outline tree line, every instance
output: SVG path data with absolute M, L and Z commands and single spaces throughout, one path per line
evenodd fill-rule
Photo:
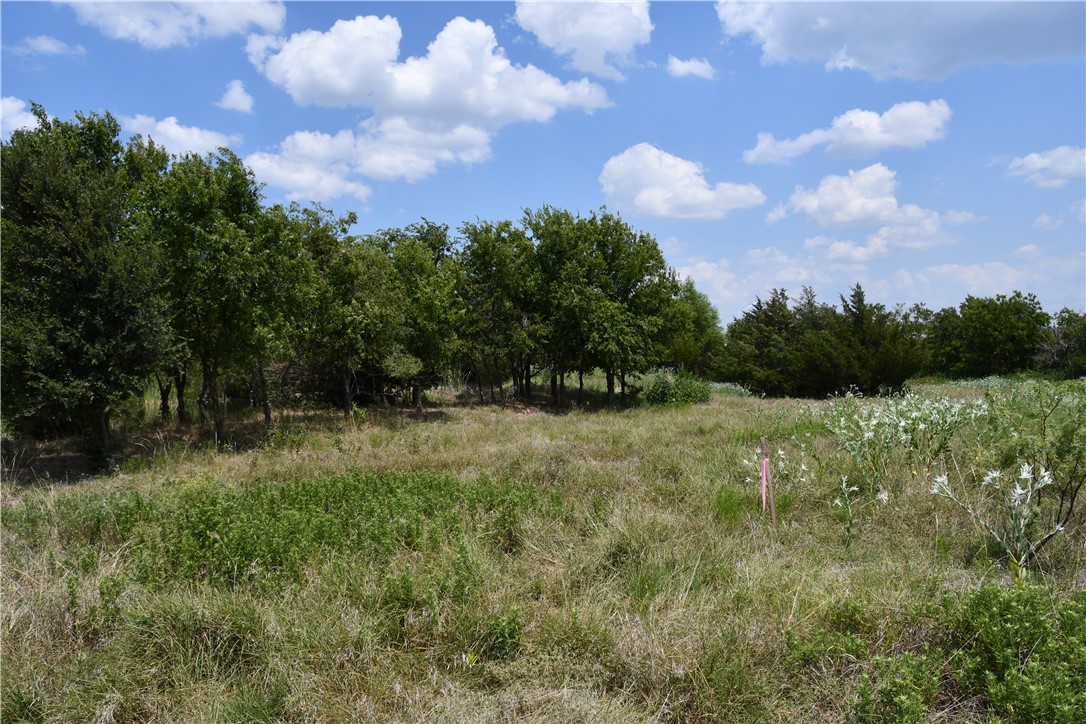
M 1053 316 L 1045 312 L 1034 295 L 1018 292 L 986 298 L 969 296 L 958 306 L 934 311 L 920 304 L 890 309 L 882 304 L 869 302 L 859 283 L 840 299 L 840 307 L 820 302 L 808 286 L 793 300 L 784 289 L 773 290 L 767 299 L 758 298 L 749 310 L 729 325 L 716 375 L 770 396 L 821 397 L 854 388 L 866 394 L 897 391 L 912 377 L 924 375 L 952 378 L 974 378 L 1037 371 L 1064 378 L 1086 375 L 1086 315 L 1066 307 Z
M 658 366 L 682 367 L 708 376 L 724 339 L 716 311 L 705 296 L 668 267 L 655 240 L 604 208 L 584 216 L 548 206 L 524 212 L 519 222 L 474 220 L 456 230 L 424 219 L 405 227 L 354 235 L 355 214 L 338 215 L 319 205 L 266 205 L 251 171 L 232 151 L 172 156 L 151 140 L 136 136 L 122 144 L 119 125 L 111 115 L 79 114 L 71 122 L 51 118 L 36 105 L 37 127 L 15 131 L 2 148 L 2 411 L 6 421 L 25 431 L 78 428 L 92 433 L 103 449 L 109 445 L 110 414 L 154 378 L 163 412 L 187 423 L 195 414 L 222 441 L 229 387 L 244 385 L 270 422 L 272 405 L 287 376 L 297 388 L 334 401 L 348 414 L 364 398 L 382 400 L 396 392 L 421 407 L 423 388 L 452 376 L 470 380 L 480 399 L 505 397 L 507 385 L 521 395 L 547 391 L 556 402 L 566 397 L 567 378 L 575 375 L 580 398 L 584 375 L 598 368 L 606 376 L 609 400 L 628 393 L 630 378 Z M 196 410 L 186 408 L 190 376 L 199 385 Z
M 655 239 L 602 208 L 585 216 L 549 206 L 525 210 L 518 221 L 466 221 L 457 230 L 424 219 L 405 227 L 354 235 L 355 214 L 338 215 L 320 205 L 267 205 L 250 169 L 232 151 L 174 156 L 139 135 L 122 144 L 119 125 L 109 113 L 56 120 L 35 104 L 37 127 L 15 131 L 0 154 L 0 194 L 3 247 L 0 285 L 3 392 L 0 407 L 5 423 L 27 433 L 81 429 L 108 450 L 111 414 L 154 379 L 163 415 L 187 423 L 194 415 L 223 441 L 228 393 L 242 388 L 270 424 L 273 404 L 290 394 L 327 400 L 351 415 L 356 403 L 397 397 L 421 408 L 423 389 L 451 378 L 467 380 L 479 401 L 548 395 L 554 403 L 585 401 L 584 375 L 601 370 L 611 404 L 651 368 L 669 367 L 714 380 L 738 382 L 761 394 L 817 397 L 855 387 L 868 393 L 897 388 L 914 375 L 983 376 L 1038 368 L 1080 375 L 1086 365 L 1086 322 L 1072 309 L 1048 316 L 1031 294 L 966 299 L 957 309 L 889 308 L 868 302 L 859 284 L 836 306 L 819 302 L 809 288 L 795 301 L 782 289 L 758 301 L 724 331 L 709 299 L 668 267 Z M 198 387 L 195 410 L 188 409 L 190 377 Z

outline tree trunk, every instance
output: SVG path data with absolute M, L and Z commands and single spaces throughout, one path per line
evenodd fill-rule
M 551 388 L 552 405 L 557 406 L 558 404 L 558 378 L 557 373 L 552 367 L 550 384 Z
M 264 423 L 266 427 L 272 426 L 272 407 L 268 391 L 268 385 L 264 369 L 261 366 L 258 371 L 258 378 L 261 401 L 263 412 Z
M 418 415 L 422 417 L 423 411 L 423 402 L 421 381 L 417 379 L 412 382 L 412 402 Z
M 526 402 L 531 402 L 531 362 L 530 360 L 525 363 L 523 372 L 524 380 L 524 398 Z
M 560 403 L 564 405 L 566 401 L 565 384 L 565 374 L 563 371 L 560 376 L 559 391 L 559 397 Z
M 105 470 L 108 466 L 113 442 L 110 430 L 110 411 L 108 405 L 94 401 L 92 409 L 92 419 L 93 431 L 91 436 L 92 444 L 89 457 L 91 465 L 98 470 Z
M 197 402 L 201 427 L 208 427 L 210 424 L 210 380 L 206 366 L 203 367 L 202 386 Z
M 160 397 L 160 416 L 163 421 L 169 420 L 171 416 L 169 401 L 173 385 L 169 378 L 164 378 L 156 372 L 155 379 Z
M 187 425 L 190 421 L 190 417 L 186 406 L 185 399 L 187 380 L 187 372 L 183 369 L 179 369 L 174 372 L 173 378 L 176 391 L 177 405 L 177 417 L 179 425 Z
M 619 378 L 621 394 L 622 399 L 625 400 L 627 396 L 627 388 L 624 369 L 619 374 Z
M 485 399 L 483 393 L 482 382 L 478 372 L 478 365 L 474 365 L 473 372 L 478 391 L 479 400 L 480 404 L 485 404 Z
M 578 405 L 583 407 L 584 403 L 584 387 L 583 370 L 578 370 Z
M 352 386 L 352 377 L 350 367 L 344 367 L 342 376 L 343 390 L 342 409 L 346 418 L 351 418 L 353 411 Z
M 608 401 L 608 406 L 614 406 L 615 402 L 615 375 L 614 371 L 609 369 L 606 374 Z

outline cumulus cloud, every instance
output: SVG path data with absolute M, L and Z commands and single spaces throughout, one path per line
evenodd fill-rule
M 715 70 L 711 64 L 705 59 L 697 59 L 681 60 L 672 55 L 669 55 L 667 69 L 669 74 L 675 77 L 693 76 L 711 80 L 715 77 Z
M 716 8 L 724 33 L 730 37 L 747 36 L 762 48 L 763 62 L 820 61 L 830 70 L 855 69 L 879 77 L 939 80 L 964 67 L 996 62 L 1022 63 L 1081 57 L 1086 46 L 1082 28 L 1086 20 L 1083 3 L 887 3 L 876 6 L 854 3 L 757 3 L 719 1 Z
M 254 99 L 247 93 L 241 80 L 234 80 L 229 83 L 225 92 L 221 99 L 215 103 L 216 106 L 228 110 L 238 111 L 244 113 L 251 113 L 253 109 Z
M 1046 213 L 1042 213 L 1033 221 L 1033 228 L 1044 231 L 1049 231 L 1054 230 L 1063 225 L 1064 221 L 1062 218 L 1053 217 Z
M 264 35 L 251 36 L 247 46 L 251 62 L 271 81 L 282 87 L 301 105 L 370 108 L 373 114 L 353 129 L 345 129 L 334 135 L 299 131 L 284 140 L 275 154 L 263 153 L 257 163 L 268 169 L 340 163 L 331 173 L 363 175 L 374 179 L 415 181 L 435 172 L 441 164 L 473 164 L 489 159 L 492 136 L 503 127 L 514 122 L 549 122 L 560 110 L 579 109 L 589 112 L 610 105 L 604 88 L 586 79 L 566 83 L 533 66 L 515 66 L 499 46 L 491 26 L 457 17 L 449 22 L 428 46 L 427 55 L 398 60 L 402 30 L 394 17 L 361 16 L 338 21 L 326 32 L 307 30 L 286 38 Z M 281 174 L 262 179 L 279 186 L 285 177 Z M 331 156 L 320 148 L 330 143 L 337 150 Z M 324 192 L 314 188 L 314 197 Z
M 228 147 L 241 141 L 239 136 L 225 134 L 192 126 L 183 126 L 174 115 L 159 120 L 147 115 L 119 116 L 122 127 L 128 132 L 141 134 L 152 139 L 172 153 L 177 154 L 191 153 L 204 154 L 214 151 L 221 147 Z
M 620 80 L 624 77 L 614 65 L 624 63 L 637 45 L 648 43 L 654 26 L 650 20 L 647 0 L 628 2 L 528 2 L 521 0 L 517 2 L 515 18 L 520 26 L 535 35 L 542 44 L 560 55 L 570 55 L 570 65 L 575 69 L 608 79 Z
M 51 36 L 44 35 L 26 37 L 22 44 L 12 47 L 11 50 L 18 55 L 70 55 L 77 56 L 85 54 L 85 48 L 81 45 L 71 45 Z
M 635 214 L 654 217 L 686 219 L 722 219 L 733 210 L 753 207 L 765 203 L 765 195 L 756 185 L 719 182 L 711 186 L 706 179 L 702 165 L 664 152 L 647 143 L 641 143 L 627 149 L 606 162 L 599 177 L 605 195 L 609 203 Z
M 955 242 L 954 238 L 945 230 L 945 226 L 979 222 L 981 218 L 969 212 L 955 210 L 943 214 L 911 204 L 900 204 L 896 196 L 896 173 L 880 163 L 857 171 L 851 169 L 847 176 L 828 175 L 822 179 L 817 189 L 797 188 L 787 202 L 776 207 L 767 217 L 767 223 L 773 223 L 792 213 L 802 213 L 823 227 L 878 226 L 862 243 L 819 235 L 806 240 L 806 248 L 823 250 L 829 260 L 861 264 L 897 250 L 921 250 Z
M 248 32 L 254 28 L 268 33 L 280 30 L 285 18 L 285 7 L 281 2 L 270 0 L 246 0 L 242 2 L 151 2 L 129 3 L 93 2 L 67 2 L 81 23 L 96 27 L 108 37 L 136 42 L 146 48 L 159 49 L 188 44 L 207 38 L 221 38 L 232 34 Z
M 24 128 L 33 128 L 37 126 L 37 119 L 23 100 L 9 95 L 0 99 L 0 137 L 7 140 L 13 131 Z
M 370 187 L 351 179 L 351 165 L 323 158 L 312 158 L 296 151 L 292 153 L 283 152 L 276 154 L 258 152 L 246 157 L 245 162 L 259 180 L 287 191 L 287 200 L 304 202 L 317 201 L 328 201 L 345 196 L 351 196 L 364 202 L 371 193 Z
M 882 114 L 867 110 L 853 109 L 835 118 L 829 127 L 814 130 L 791 139 L 777 139 L 770 133 L 758 133 L 757 146 L 744 152 L 743 159 L 748 163 L 783 163 L 807 152 L 816 146 L 825 145 L 827 152 L 835 155 L 852 157 L 873 155 L 891 147 L 920 148 L 930 141 L 944 138 L 946 125 L 952 114 L 947 101 L 939 99 L 927 103 L 918 101 L 898 103 Z
M 1027 180 L 1042 188 L 1061 188 L 1070 180 L 1083 178 L 1086 174 L 1086 148 L 1065 145 L 1044 152 L 1027 154 L 1027 156 L 1014 158 L 1008 166 L 1008 173 L 1013 176 L 1024 176 Z
M 903 217 L 916 214 L 919 207 L 901 207 L 896 198 L 896 173 L 882 164 L 878 163 L 857 171 L 851 169 L 846 176 L 828 175 L 822 179 L 817 189 L 813 190 L 797 187 L 784 209 L 805 214 L 823 226 L 840 226 L 858 223 L 882 223 L 900 221 Z

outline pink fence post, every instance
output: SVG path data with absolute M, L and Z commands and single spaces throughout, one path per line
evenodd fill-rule
M 766 437 L 761 437 L 762 463 L 762 504 L 764 512 L 767 498 L 768 499 L 773 527 L 776 528 L 777 522 L 775 507 L 775 497 L 773 487 L 769 452 Z

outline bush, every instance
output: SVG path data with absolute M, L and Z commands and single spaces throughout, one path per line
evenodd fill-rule
M 704 404 L 709 402 L 711 398 L 711 387 L 709 383 L 695 376 L 683 373 L 675 374 L 664 372 L 657 375 L 650 381 L 645 397 L 650 404 L 662 405 L 675 404 Z
M 1068 600 L 1057 602 L 1042 586 L 1018 590 L 987 586 L 957 602 L 947 599 L 944 614 L 949 654 L 946 659 L 954 680 L 966 697 L 979 697 L 987 706 L 989 713 L 1015 722 L 1077 722 L 1086 720 L 1086 592 L 1080 591 Z

